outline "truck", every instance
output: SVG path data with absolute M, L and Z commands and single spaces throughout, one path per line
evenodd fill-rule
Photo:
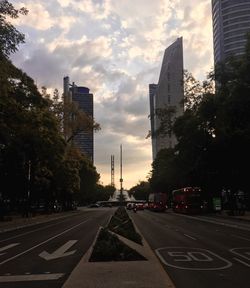
M 148 203 L 148 209 L 152 211 L 160 212 L 164 212 L 167 208 L 167 194 L 165 193 L 151 193 L 149 194 Z

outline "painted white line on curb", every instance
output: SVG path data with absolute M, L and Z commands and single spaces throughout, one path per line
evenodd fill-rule
M 7 282 L 18 282 L 35 281 L 43 281 L 52 280 L 56 280 L 60 278 L 65 275 L 62 273 L 57 273 L 53 274 L 46 275 L 46 274 L 27 275 L 18 275 L 4 276 L 0 276 L 0 283 Z

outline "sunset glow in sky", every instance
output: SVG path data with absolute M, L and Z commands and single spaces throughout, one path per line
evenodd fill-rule
M 12 58 L 15 65 L 22 69 L 34 79 L 39 87 L 45 86 L 52 90 L 56 87 L 62 93 L 63 77 L 67 76 L 79 86 L 87 86 L 94 95 L 94 111 L 95 119 L 101 126 L 101 131 L 95 134 L 95 165 L 104 185 L 110 184 L 110 160 L 111 154 L 115 155 L 115 184 L 119 188 L 119 160 L 120 144 L 123 144 L 123 168 L 124 188 L 130 188 L 137 184 L 139 180 L 145 180 L 151 169 L 152 156 L 151 147 L 151 139 L 145 139 L 150 128 L 149 115 L 148 83 L 158 83 L 159 74 L 164 51 L 178 37 L 183 36 L 184 54 L 184 68 L 189 70 L 195 77 L 201 80 L 205 79 L 207 74 L 213 67 L 211 0 L 195 0 L 191 1 L 181 0 L 54 0 L 19 0 L 10 0 L 17 7 L 25 7 L 29 10 L 29 14 L 14 21 L 15 26 L 26 35 L 26 42 Z

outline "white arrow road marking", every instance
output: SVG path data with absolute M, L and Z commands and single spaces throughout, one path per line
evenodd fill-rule
M 43 281 L 52 280 L 56 280 L 60 278 L 65 274 L 62 273 L 57 273 L 53 274 L 43 274 L 25 275 L 16 275 L 4 276 L 0 276 L 0 283 L 7 282 L 15 282 L 32 281 Z
M 232 258 L 239 262 L 248 267 L 250 267 L 250 265 L 242 260 L 241 260 L 237 258 Z
M 0 247 L 0 252 L 4 251 L 11 248 L 16 246 L 20 244 L 21 243 L 12 243 L 14 244 L 10 244 L 1 248 Z M 0 253 L 0 255 L 4 255 L 6 253 Z
M 51 260 L 59 258 L 68 256 L 73 254 L 77 251 L 75 250 L 67 252 L 65 252 L 79 240 L 70 240 L 62 246 L 52 253 L 50 255 L 48 252 L 44 251 L 38 255 L 45 260 Z
M 92 218 L 85 220 L 82 222 L 62 232 L 42 242 L 22 252 L 12 257 L 1 262 L 0 261 L 0 265 L 2 265 L 6 263 L 23 255 L 27 253 L 44 244 L 64 234 L 76 228 L 90 220 Z

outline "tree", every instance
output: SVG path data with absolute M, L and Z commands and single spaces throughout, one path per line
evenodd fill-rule
M 139 183 L 131 188 L 130 189 L 128 192 L 130 196 L 135 196 L 133 197 L 137 200 L 148 200 L 148 197 L 152 190 L 150 186 L 149 182 L 145 181 L 140 181 Z
M 250 81 L 249 77 L 250 69 L 250 35 L 248 35 L 248 41 L 246 47 L 246 53 L 240 57 L 231 58 L 226 62 L 216 67 L 214 76 L 218 84 L 217 87 L 216 99 L 217 111 L 215 125 L 216 125 L 215 129 L 216 139 L 221 153 L 219 154 L 220 166 L 220 174 L 225 184 L 233 190 L 240 189 L 249 190 L 247 170 L 244 168 L 248 166 L 250 158 L 249 148 L 250 142 L 250 115 L 249 113 L 250 101 L 249 97 L 250 93 Z
M 176 112 L 176 108 L 172 106 L 167 106 L 163 108 L 159 108 L 155 110 L 155 114 L 158 119 L 159 119 L 160 123 L 159 128 L 155 131 L 155 135 L 152 135 L 152 137 L 156 136 L 160 136 L 171 135 L 173 130 L 173 126 L 175 119 L 174 117 Z
M 9 17 L 13 19 L 18 18 L 20 14 L 21 15 L 25 15 L 28 13 L 27 9 L 23 8 L 19 9 L 15 9 L 13 5 L 6 0 L 2 0 L 0 3 L 0 59 L 3 58 L 7 58 L 11 55 L 9 54 L 16 52 L 17 50 L 18 45 L 24 42 L 24 34 L 20 33 L 7 19 Z
M 174 149 L 169 149 L 160 151 L 152 165 L 152 174 L 150 179 L 150 183 L 153 189 L 169 189 L 175 185 L 178 189 L 181 185 L 188 186 L 199 186 L 211 196 L 216 194 L 220 195 L 221 188 L 225 187 L 235 192 L 239 189 L 249 192 L 248 170 L 244 167 L 248 167 L 250 160 L 250 154 L 249 150 L 250 142 L 250 115 L 249 111 L 250 103 L 250 80 L 249 76 L 250 72 L 250 35 L 246 47 L 246 53 L 240 57 L 230 58 L 227 62 L 217 66 L 214 74 L 210 74 L 208 79 L 202 86 L 195 80 L 191 76 L 190 80 L 194 87 L 189 87 L 186 94 L 192 95 L 183 115 L 177 118 L 173 126 L 173 132 L 176 136 L 178 142 Z M 217 82 L 216 93 L 213 92 L 213 81 L 215 78 Z
M 43 200 L 48 203 L 55 200 L 60 200 L 63 204 L 65 209 L 69 209 L 76 195 L 91 195 L 99 179 L 99 175 L 93 165 L 70 143 L 66 143 L 63 136 L 63 102 L 59 100 L 59 94 L 56 89 L 51 100 L 45 87 L 42 88 L 42 95 L 38 90 L 32 78 L 12 64 L 8 58 L 11 53 L 16 51 L 18 45 L 24 41 L 24 35 L 19 32 L 7 21 L 7 17 L 16 18 L 20 14 L 28 13 L 24 8 L 17 10 L 7 1 L 0 1 L 0 63 L 1 67 L 0 74 L 0 180 L 3 188 L 0 195 L 0 199 L 10 199 L 13 209 L 26 199 L 29 203 Z M 91 129 L 93 125 L 93 119 L 89 123 L 77 109 L 71 111 L 75 116 L 77 123 L 72 129 L 78 130 L 82 127 Z
M 179 182 L 182 181 L 183 177 L 183 171 L 180 170 L 178 165 L 177 156 L 174 149 L 172 148 L 168 148 L 170 149 L 164 149 L 160 150 L 156 157 L 156 158 L 152 164 L 152 168 L 151 175 L 149 182 L 151 187 L 154 192 L 168 193 L 172 191 L 175 187 L 179 187 Z M 181 175 L 178 175 L 179 172 L 182 172 Z
M 214 83 L 215 82 L 211 81 L 210 76 L 208 76 L 208 80 L 203 81 L 202 83 L 196 79 L 195 78 L 189 71 L 185 70 L 184 71 L 184 106 L 185 110 L 194 110 L 199 107 L 200 102 L 201 103 L 204 94 L 214 94 Z
M 97 201 L 96 200 L 96 189 L 98 181 L 99 181 L 100 175 L 97 173 L 96 168 L 91 162 L 91 161 L 82 154 L 80 152 L 77 148 L 73 146 L 74 147 L 71 146 L 78 155 L 78 163 L 79 167 L 78 170 L 79 184 L 78 188 L 75 192 L 74 194 L 74 198 L 78 201 L 79 204 L 83 205 Z

